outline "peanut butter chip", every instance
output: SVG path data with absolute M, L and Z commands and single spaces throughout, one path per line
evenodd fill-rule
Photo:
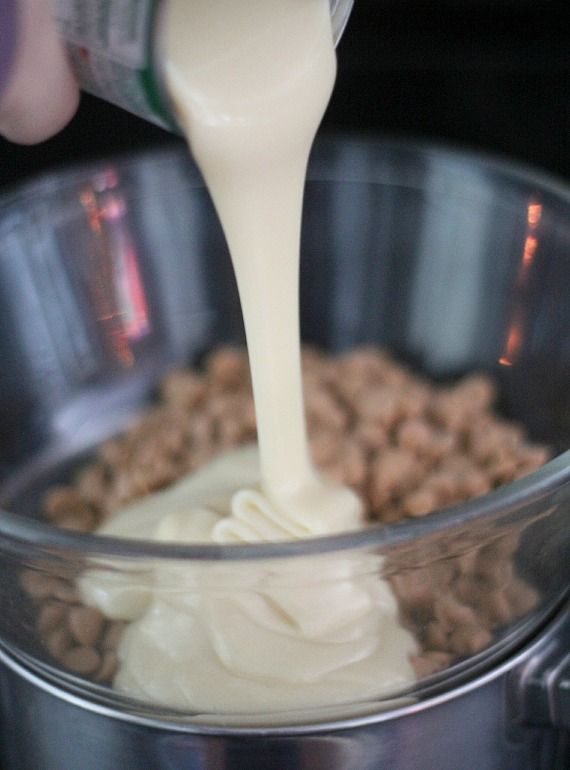
M 104 616 L 97 609 L 81 606 L 76 606 L 69 611 L 68 620 L 69 628 L 74 638 L 80 645 L 91 646 L 95 644 L 100 638 L 105 622 Z
M 27 569 L 20 574 L 19 580 L 22 588 L 32 599 L 39 600 L 51 598 L 56 592 L 61 583 L 54 577 L 38 571 Z
M 101 661 L 101 657 L 95 648 L 87 646 L 77 646 L 69 649 L 62 655 L 62 663 L 66 668 L 75 673 L 86 675 L 95 672 L 100 665 Z
M 419 453 L 428 452 L 433 438 L 433 431 L 425 421 L 418 418 L 401 423 L 397 431 L 396 438 L 399 445 L 403 448 Z
M 423 516 L 434 510 L 437 506 L 438 502 L 438 498 L 434 491 L 428 488 L 417 491 L 404 498 L 403 506 L 404 512 L 414 517 Z
M 167 374 L 163 380 L 161 391 L 163 397 L 165 401 L 183 409 L 193 408 L 202 402 L 206 393 L 206 386 L 202 378 L 191 372 L 173 371 Z
M 60 602 L 55 601 L 51 601 L 44 604 L 40 609 L 36 623 L 39 634 L 43 636 L 49 633 L 59 626 L 63 621 L 68 608 Z
M 73 513 L 67 513 L 58 518 L 56 523 L 61 528 L 73 531 L 82 532 L 89 532 L 93 530 L 95 525 L 95 518 L 92 512 L 86 508 Z
M 47 492 L 44 502 L 44 510 L 47 517 L 51 520 L 56 520 L 65 515 L 70 514 L 74 514 L 85 509 L 86 503 L 80 492 L 72 487 L 62 486 L 57 486 Z
M 80 598 L 77 590 L 73 582 L 58 580 L 54 589 L 53 594 L 54 597 L 62 602 L 69 604 L 74 604 L 79 602 Z
M 57 660 L 61 661 L 71 645 L 71 638 L 69 632 L 66 627 L 58 626 L 49 633 L 46 640 L 46 646 L 51 655 Z
M 78 490 L 86 501 L 95 505 L 99 504 L 105 492 L 106 482 L 106 471 L 103 463 L 93 463 L 79 472 L 76 483 Z
M 126 626 L 125 623 L 119 621 L 117 622 L 113 622 L 109 624 L 102 638 L 102 649 L 108 651 L 112 651 L 116 649 L 118 645 Z
M 449 646 L 450 650 L 462 656 L 475 654 L 481 651 L 490 644 L 492 637 L 491 633 L 482 626 L 474 624 L 468 624 L 457 628 L 451 635 L 449 641 Z
M 209 356 L 206 363 L 206 368 L 210 381 L 214 386 L 223 389 L 233 389 L 242 387 L 245 381 L 247 382 L 249 378 L 249 372 L 247 358 L 244 351 L 229 347 L 224 348 L 220 348 Z
M 116 672 L 118 663 L 116 654 L 112 651 L 107 651 L 103 653 L 101 665 L 97 672 L 96 679 L 102 682 L 110 682 L 113 678 Z
M 427 651 L 421 655 L 411 655 L 410 660 L 415 671 L 416 675 L 419 679 L 429 676 L 442 670 L 448 667 L 452 659 L 451 654 L 440 651 Z

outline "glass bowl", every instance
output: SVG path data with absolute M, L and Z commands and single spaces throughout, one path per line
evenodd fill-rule
M 41 497 L 51 485 L 71 480 L 102 443 L 123 430 L 155 397 L 157 382 L 169 366 L 196 362 L 219 344 L 243 344 L 240 310 L 229 259 L 220 227 L 199 175 L 183 149 L 175 148 L 54 173 L 4 196 L 0 204 L 0 456 L 1 645 L 7 653 L 48 682 L 105 707 L 182 722 L 237 724 L 314 723 L 329 717 L 372 711 L 435 694 L 496 664 L 539 629 L 567 596 L 570 568 L 570 191 L 555 180 L 482 155 L 422 145 L 343 137 L 318 141 L 310 164 L 303 225 L 301 284 L 303 340 L 335 354 L 361 345 L 386 347 L 407 365 L 438 382 L 453 381 L 467 372 L 485 372 L 498 383 L 500 414 L 523 424 L 533 441 L 549 444 L 554 458 L 525 477 L 472 500 L 414 518 L 331 537 L 260 545 L 192 545 L 111 538 L 57 528 L 41 517 Z M 150 606 L 157 601 L 207 605 L 213 620 L 206 630 L 224 666 L 239 657 L 238 674 L 222 698 L 204 683 L 199 659 L 192 659 L 180 676 L 179 692 L 159 702 L 110 688 L 114 644 L 125 631 L 125 621 L 86 614 L 78 588 L 85 575 L 124 584 Z M 405 654 L 413 660 L 411 679 L 386 666 L 358 681 L 324 662 L 330 648 L 315 648 L 313 669 L 302 666 L 283 640 L 307 631 L 294 621 L 264 638 L 231 618 L 236 607 L 274 600 L 276 594 L 325 614 L 348 613 L 339 625 L 362 641 L 353 615 L 355 596 L 382 588 L 387 611 L 406 627 Z M 387 643 L 382 622 L 359 650 Z M 185 695 L 199 690 L 203 695 L 189 708 Z M 345 587 L 351 597 L 338 605 L 337 592 Z

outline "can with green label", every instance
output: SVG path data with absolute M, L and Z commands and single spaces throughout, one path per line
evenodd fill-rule
M 55 12 L 61 35 L 66 44 L 72 64 L 82 89 L 168 130 L 179 131 L 175 117 L 170 107 L 161 69 L 161 30 L 169 0 L 55 0 Z M 354 0 L 330 0 L 333 35 L 336 43 L 342 34 Z

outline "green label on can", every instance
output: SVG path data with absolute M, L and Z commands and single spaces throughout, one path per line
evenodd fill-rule
M 72 63 L 82 89 L 102 98 L 167 129 L 175 129 L 175 124 L 164 105 L 156 81 L 156 63 L 153 59 L 159 0 L 56 0 L 55 11 L 60 33 L 67 46 Z

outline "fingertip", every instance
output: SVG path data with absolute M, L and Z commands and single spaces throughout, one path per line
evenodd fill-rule
M 27 145 L 41 142 L 51 137 L 67 125 L 76 112 L 79 102 L 79 89 L 51 13 L 51 5 L 44 3 L 36 5 L 36 0 L 21 3 L 20 33 L 17 54 L 12 66 L 12 76 L 2 95 L 0 110 L 0 134 L 11 141 Z

